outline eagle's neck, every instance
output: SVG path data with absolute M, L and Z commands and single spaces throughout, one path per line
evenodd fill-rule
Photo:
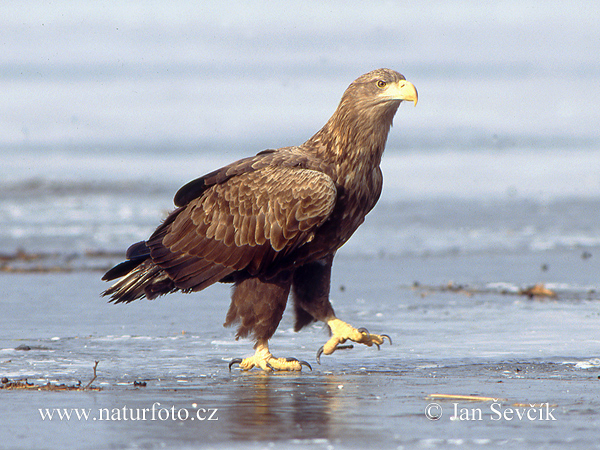
M 375 105 L 363 105 L 355 100 L 343 98 L 336 111 L 323 128 L 302 146 L 308 150 L 320 159 L 335 168 L 338 183 L 345 186 L 349 184 L 363 183 L 365 178 L 370 179 L 373 171 L 379 166 L 385 147 L 389 131 L 400 102 L 388 102 Z

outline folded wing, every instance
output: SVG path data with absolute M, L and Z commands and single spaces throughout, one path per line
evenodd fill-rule
M 259 275 L 265 272 L 272 263 L 313 239 L 314 234 L 332 213 L 337 195 L 335 184 L 329 176 L 319 171 L 296 167 L 267 165 L 220 179 L 211 185 L 201 181 L 195 182 L 199 196 L 189 195 L 189 187 L 186 193 L 191 200 L 173 212 L 146 243 L 153 262 L 166 272 L 177 288 L 184 290 L 199 290 L 238 271 L 246 271 L 251 275 Z

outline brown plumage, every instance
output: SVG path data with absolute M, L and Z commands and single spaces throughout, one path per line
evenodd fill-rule
M 150 298 L 176 291 L 198 291 L 218 281 L 234 283 L 232 302 L 224 325 L 239 324 L 237 336 L 242 337 L 252 333 L 258 343 L 266 343 L 276 330 L 292 289 L 296 316 L 296 331 L 315 320 L 328 321 L 335 317 L 328 298 L 331 266 L 335 253 L 351 236 L 377 202 L 382 188 L 382 176 L 379 165 L 395 112 L 402 100 L 417 101 L 416 89 L 398 73 L 388 69 L 379 69 L 359 77 L 346 90 L 336 111 L 322 129 L 302 145 L 264 151 L 221 168 L 189 183 L 178 191 L 174 200 L 177 207 L 147 240 L 133 245 L 127 251 L 127 260 L 105 273 L 103 281 L 123 277 L 105 292 L 115 303 L 128 302 L 145 297 Z

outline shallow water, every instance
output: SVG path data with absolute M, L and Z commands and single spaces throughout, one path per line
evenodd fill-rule
M 12 448 L 193 448 L 263 448 L 282 444 L 296 448 L 423 447 L 457 445 L 467 448 L 483 445 L 544 446 L 548 448 L 595 447 L 600 401 L 594 390 L 600 369 L 596 332 L 600 324 L 597 293 L 571 288 L 574 284 L 585 286 L 598 270 L 573 252 L 545 251 L 543 261 L 551 267 L 563 264 L 560 271 L 572 284 L 555 283 L 560 296 L 555 299 L 530 299 L 514 292 L 521 282 L 540 275 L 539 258 L 526 259 L 519 253 L 483 257 L 454 255 L 358 258 L 340 256 L 334 267 L 332 299 L 338 315 L 356 325 L 390 334 L 394 345 L 339 351 L 316 364 L 315 351 L 328 337 L 320 325 L 294 334 L 291 314 L 287 313 L 270 345 L 275 355 L 297 357 L 310 362 L 314 370 L 296 374 L 272 374 L 229 372 L 226 363 L 232 358 L 251 354 L 251 342 L 233 340 L 233 331 L 221 326 L 228 303 L 229 288 L 223 284 L 193 295 L 175 295 L 152 302 L 142 301 L 127 305 L 112 305 L 97 297 L 104 285 L 96 273 L 4 274 L 5 298 L 0 326 L 0 374 L 13 380 L 25 377 L 40 386 L 48 382 L 86 385 L 91 378 L 94 361 L 100 361 L 94 386 L 102 388 L 100 392 L 51 392 L 5 391 L 0 431 Z M 78 408 L 91 411 L 88 420 L 42 420 L 39 408 Z M 497 403 L 429 399 L 432 394 L 476 395 L 502 399 Z M 516 404 L 534 404 L 530 421 L 498 417 Z M 435 402 L 444 413 L 439 420 L 428 420 L 424 409 Z M 451 279 L 471 283 L 458 290 L 444 288 Z M 203 409 L 214 411 L 218 420 L 202 421 Z M 99 436 L 93 443 L 81 439 L 91 435 Z M 547 402 L 552 414 L 539 412 Z M 453 419 L 455 406 L 464 420 Z M 134 420 L 146 409 L 146 420 Z M 134 381 L 147 383 L 145 387 L 133 387 Z M 15 350 L 25 344 L 30 350 Z

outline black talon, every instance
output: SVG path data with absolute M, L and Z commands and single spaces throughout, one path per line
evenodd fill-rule
M 302 366 L 303 365 L 307 366 L 312 372 L 312 368 L 311 366 L 308 362 L 304 361 L 301 361 L 294 357 L 288 357 L 290 358 L 285 358 L 288 362 L 293 361 L 300 362 L 298 363 Z
M 357 331 L 362 332 L 360 333 L 364 333 L 368 335 L 370 334 L 369 332 L 366 328 L 362 327 L 360 329 L 359 327 Z
M 231 373 L 231 369 L 234 364 L 238 364 L 242 362 L 242 359 L 240 358 L 235 358 L 231 360 L 229 364 L 229 370 Z
M 381 335 L 382 339 L 383 339 L 387 338 L 390 344 L 391 345 L 392 345 L 392 341 L 390 336 L 386 334 L 383 334 Z
M 316 358 L 317 363 L 320 365 L 320 356 L 322 355 L 324 348 L 324 346 L 322 346 L 318 349 L 317 353 Z
M 376 343 L 374 343 L 377 347 L 378 350 L 380 350 L 380 345 Z
M 295 360 L 298 361 L 301 366 L 304 365 L 310 369 L 312 372 L 312 366 L 307 362 L 302 360 L 302 361 Z
M 346 344 L 344 345 L 338 345 L 336 348 L 336 350 L 342 350 L 353 349 L 354 347 L 354 345 L 352 344 Z
M 339 345 L 334 348 L 334 351 L 338 350 L 342 350 L 353 349 L 355 345 L 349 344 L 345 344 L 347 345 Z M 318 364 L 322 364 L 320 362 L 320 356 L 323 354 L 324 346 L 321 346 L 317 352 L 317 354 L 316 359 Z
M 266 366 L 269 368 L 274 372 L 277 370 L 268 362 L 265 362 Z
M 299 362 L 301 366 L 304 365 L 310 369 L 312 372 L 312 366 L 306 361 L 302 361 L 304 360 L 300 361 Z

